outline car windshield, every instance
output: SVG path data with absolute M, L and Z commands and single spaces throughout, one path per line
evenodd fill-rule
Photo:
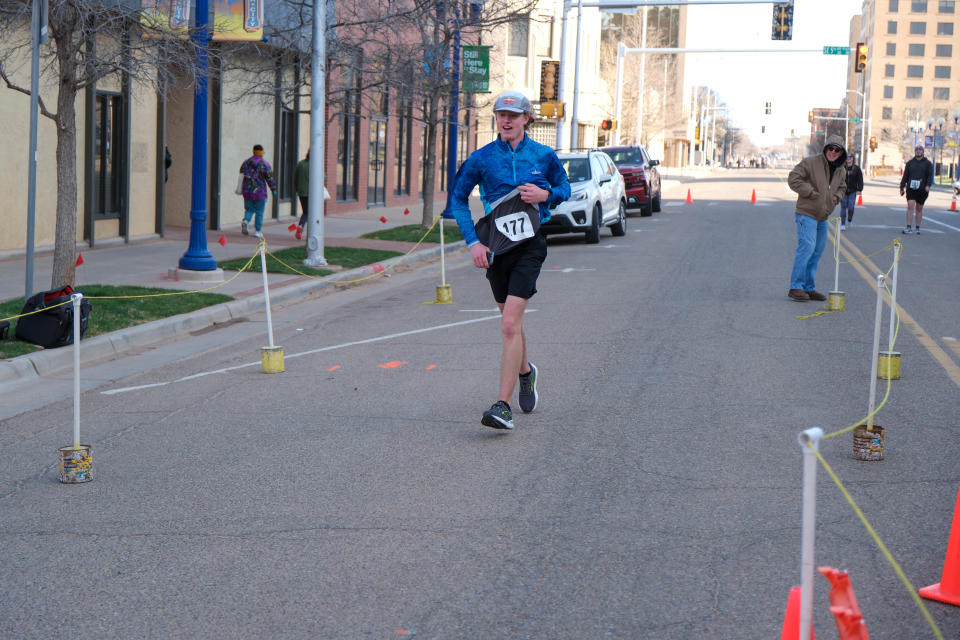
M 576 183 L 588 181 L 590 178 L 590 174 L 588 162 L 586 158 L 567 158 L 560 161 L 567 174 L 570 183 Z
M 615 164 L 642 164 L 643 162 L 642 155 L 638 149 L 625 149 L 627 150 L 613 151 L 608 152 Z

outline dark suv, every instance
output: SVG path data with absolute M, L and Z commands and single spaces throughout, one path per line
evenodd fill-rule
M 658 168 L 659 160 L 652 160 L 644 147 L 637 145 L 631 146 L 610 146 L 602 148 L 613 160 L 624 179 L 628 208 L 639 208 L 642 216 L 649 216 L 654 212 L 661 211 L 661 186 Z

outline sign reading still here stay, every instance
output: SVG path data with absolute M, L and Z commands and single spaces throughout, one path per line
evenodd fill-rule
M 479 45 L 467 45 L 462 47 L 462 80 L 461 91 L 473 93 L 489 93 L 489 87 L 489 46 Z

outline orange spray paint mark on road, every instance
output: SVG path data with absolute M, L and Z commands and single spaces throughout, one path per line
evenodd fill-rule
M 386 369 L 396 368 L 405 365 L 409 363 L 405 361 L 392 361 L 382 364 L 378 365 L 379 368 Z
M 331 372 L 341 368 L 341 366 L 340 365 L 336 365 L 329 368 L 327 370 Z
M 432 364 L 427 367 L 426 366 L 426 370 L 431 370 L 436 368 L 436 365 L 434 364 Z

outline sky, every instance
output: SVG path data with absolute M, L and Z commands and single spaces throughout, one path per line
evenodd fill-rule
M 792 41 L 771 41 L 773 4 L 689 5 L 687 9 L 688 28 L 687 47 L 805 49 L 818 49 L 818 53 L 686 53 L 685 73 L 687 85 L 710 86 L 728 106 L 733 125 L 744 129 L 753 143 L 760 146 L 781 144 L 793 128 L 797 137 L 809 136 L 808 110 L 817 107 L 838 108 L 845 94 L 848 56 L 822 54 L 822 46 L 848 46 L 850 19 L 861 11 L 862 0 L 795 0 Z M 772 102 L 771 115 L 764 115 L 764 102 Z M 760 133 L 764 124 L 767 133 Z

